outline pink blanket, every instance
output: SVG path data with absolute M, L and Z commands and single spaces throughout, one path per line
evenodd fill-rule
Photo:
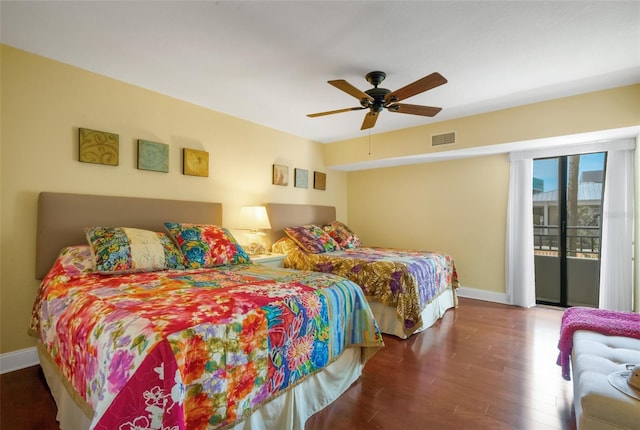
M 615 311 L 582 307 L 573 307 L 566 310 L 563 315 L 562 320 L 560 338 L 558 346 L 560 352 L 556 363 L 562 367 L 562 375 L 565 380 L 570 380 L 570 356 L 573 345 L 573 335 L 576 330 L 587 330 L 611 336 L 622 336 L 640 339 L 640 314 L 629 312 Z

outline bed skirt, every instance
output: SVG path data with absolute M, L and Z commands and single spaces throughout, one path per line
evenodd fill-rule
M 445 314 L 446 310 L 456 307 L 458 304 L 457 295 L 454 288 L 448 288 L 440 293 L 433 301 L 429 303 L 421 313 L 422 325 L 415 330 L 407 335 L 403 322 L 398 319 L 396 308 L 385 305 L 377 301 L 369 300 L 369 304 L 376 320 L 379 328 L 382 333 L 394 335 L 402 339 L 406 339 L 413 334 L 423 331 L 431 326 Z
M 304 429 L 305 421 L 312 415 L 325 407 L 335 400 L 349 388 L 360 376 L 364 366 L 360 348 L 347 348 L 336 361 L 327 366 L 324 370 L 309 377 L 300 383 L 259 408 L 250 417 L 230 428 L 234 430 Z M 90 419 L 75 402 L 63 383 L 50 359 L 38 347 L 38 352 L 41 366 L 52 395 L 56 403 L 58 411 L 56 418 L 60 425 L 61 430 L 75 430 L 88 429 L 90 425 Z

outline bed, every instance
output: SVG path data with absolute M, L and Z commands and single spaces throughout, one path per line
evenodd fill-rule
M 284 267 L 338 274 L 355 282 L 360 285 L 368 300 L 381 331 L 404 339 L 429 327 L 444 315 L 447 310 L 457 306 L 458 276 L 453 259 L 447 254 L 423 251 L 365 247 L 360 244 L 357 236 L 345 225 L 336 220 L 336 209 L 331 206 L 269 203 L 266 206 L 272 228 L 268 233 L 273 252 L 285 254 Z M 334 237 L 337 244 L 327 243 L 326 235 Z
M 222 228 L 222 206 L 212 203 L 44 192 L 39 195 L 36 255 L 36 278 L 43 279 L 34 306 L 30 331 L 38 340 L 38 352 L 42 369 L 58 408 L 57 418 L 62 429 L 132 429 L 136 428 L 163 429 L 302 429 L 307 418 L 340 396 L 359 377 L 368 358 L 384 345 L 370 308 L 359 287 L 346 279 L 328 274 L 283 269 L 253 264 L 229 232 Z

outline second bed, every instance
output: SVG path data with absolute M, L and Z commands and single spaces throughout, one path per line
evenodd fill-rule
M 285 254 L 284 265 L 289 268 L 331 273 L 346 277 L 361 286 L 368 300 L 381 332 L 405 339 L 431 326 L 443 316 L 447 310 L 457 306 L 458 275 L 452 257 L 444 253 L 361 246 L 357 237 L 348 227 L 337 221 L 335 207 L 329 206 L 286 204 L 266 204 L 272 229 L 269 234 L 274 252 Z M 335 247 L 324 242 L 326 238 L 318 229 L 328 232 L 342 242 L 342 246 Z

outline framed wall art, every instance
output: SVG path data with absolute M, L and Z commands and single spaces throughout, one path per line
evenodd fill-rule
M 101 164 L 116 166 L 119 164 L 119 136 L 113 133 L 83 128 L 79 128 L 79 161 L 88 163 Z
M 288 186 L 288 166 L 273 164 L 272 183 L 275 185 Z
M 207 177 L 209 176 L 209 156 L 208 152 L 194 149 L 183 148 L 183 174 L 185 175 Z
M 314 189 L 323 190 L 327 189 L 326 188 L 326 174 L 324 173 L 315 171 L 314 174 Z
M 294 186 L 300 188 L 308 188 L 308 170 L 296 168 L 294 170 Z
M 141 170 L 147 170 L 167 173 L 169 169 L 169 145 L 165 144 L 138 139 L 138 155 L 137 168 Z

